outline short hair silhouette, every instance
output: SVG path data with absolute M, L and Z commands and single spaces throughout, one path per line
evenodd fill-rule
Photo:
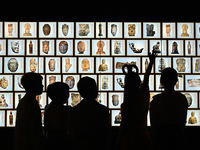
M 39 74 L 33 72 L 30 72 L 26 73 L 22 76 L 21 81 L 21 83 L 24 88 L 27 92 L 33 92 L 33 91 L 37 93 L 37 94 L 39 94 L 38 92 L 42 90 L 41 88 L 43 88 L 42 81 L 43 77 Z
M 63 103 L 67 102 L 67 101 L 69 97 L 69 87 L 66 83 L 60 82 L 55 82 L 55 83 L 48 85 L 47 90 L 47 94 L 51 99 L 54 103 Z
M 178 80 L 178 76 L 177 71 L 173 68 L 167 67 L 169 68 L 166 68 L 162 71 L 160 81 L 162 85 L 167 86 L 174 86 Z
M 84 77 L 80 79 L 77 85 L 78 89 L 79 92 L 81 96 L 85 99 L 96 99 L 96 98 L 98 94 L 98 89 L 96 83 L 96 81 L 92 78 L 88 77 Z

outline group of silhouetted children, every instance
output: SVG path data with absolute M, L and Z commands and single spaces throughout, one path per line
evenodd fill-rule
M 134 65 L 128 65 L 122 68 L 126 67 L 127 71 L 125 78 L 124 103 L 121 106 L 122 121 L 119 130 L 118 138 L 114 147 L 111 147 L 110 117 L 109 110 L 107 107 L 100 104 L 95 100 L 98 95 L 98 89 L 95 80 L 89 77 L 84 77 L 80 79 L 77 85 L 79 93 L 83 99 L 76 107 L 65 106 L 69 97 L 69 86 L 62 82 L 56 82 L 47 86 L 47 96 L 52 100 L 50 104 L 46 105 L 44 115 L 44 131 L 42 127 L 41 111 L 35 96 L 42 94 L 43 87 L 42 82 L 42 76 L 36 73 L 27 73 L 22 76 L 21 83 L 27 92 L 21 100 L 17 108 L 17 112 L 15 132 L 14 150 L 72 150 L 104 150 L 114 148 L 112 149 L 125 150 L 149 150 L 153 149 L 158 150 L 162 150 L 181 149 L 185 147 L 184 128 L 186 121 L 188 103 L 186 97 L 182 94 L 173 90 L 178 78 L 177 72 L 172 68 L 167 68 L 162 71 L 160 81 L 164 88 L 164 92 L 153 97 L 152 101 L 150 104 L 149 82 L 149 78 L 155 59 L 155 53 L 149 55 L 150 62 L 145 74 L 143 82 L 141 80 L 137 71 L 139 69 Z M 150 107 L 151 135 L 147 128 L 147 114 Z M 136 68 L 136 72 L 131 70 Z

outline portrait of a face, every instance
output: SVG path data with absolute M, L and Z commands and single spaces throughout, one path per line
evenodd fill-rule
M 45 54 L 48 54 L 49 50 L 49 41 L 44 41 L 42 42 L 43 46 L 43 49 L 42 49 Z
M 13 30 L 13 24 L 8 24 L 8 35 L 11 36 L 12 36 Z
M 48 36 L 50 34 L 51 30 L 51 26 L 48 24 L 44 24 L 43 28 L 43 32 L 45 36 Z
M 72 76 L 68 76 L 65 81 L 66 84 L 68 84 L 70 90 L 71 89 L 74 87 L 75 83 L 75 78 Z
M 119 96 L 117 95 L 112 95 L 112 103 L 114 106 L 118 106 L 119 102 Z
M 19 42 L 18 41 L 14 41 L 12 42 L 11 43 L 11 48 L 14 53 L 19 53 Z
M 8 79 L 5 77 L 4 77 L 0 79 L 0 87 L 3 87 L 1 88 L 6 89 L 8 86 Z
M 16 72 L 18 68 L 19 65 L 17 59 L 15 58 L 11 58 L 8 62 L 8 69 L 12 72 Z
M 69 30 L 69 26 L 67 24 L 63 24 L 62 27 L 62 32 L 64 36 L 67 36 Z

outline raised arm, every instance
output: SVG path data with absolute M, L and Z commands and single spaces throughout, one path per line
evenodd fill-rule
M 144 84 L 148 85 L 149 83 L 149 78 L 153 65 L 155 62 L 156 53 L 151 53 L 153 54 L 149 53 L 149 56 L 150 62 L 144 76 L 143 83 Z

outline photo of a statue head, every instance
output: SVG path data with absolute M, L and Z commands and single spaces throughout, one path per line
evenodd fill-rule
M 19 42 L 18 41 L 14 41 L 12 42 L 11 43 L 11 48 L 14 53 L 19 53 Z
M 25 34 L 24 32 L 23 36 L 32 36 L 31 32 L 30 34 L 31 24 L 27 23 L 24 25 Z
M 67 36 L 69 30 L 69 26 L 67 24 L 63 24 L 62 27 L 62 32 L 64 36 Z
M 79 36 L 87 36 L 90 32 L 89 24 L 79 24 Z
M 48 24 L 44 24 L 43 29 L 43 33 L 46 37 L 47 36 L 50 34 L 51 30 L 51 26 Z
M 114 37 L 116 35 L 117 31 L 117 25 L 116 24 L 112 24 L 111 27 L 111 33 Z

